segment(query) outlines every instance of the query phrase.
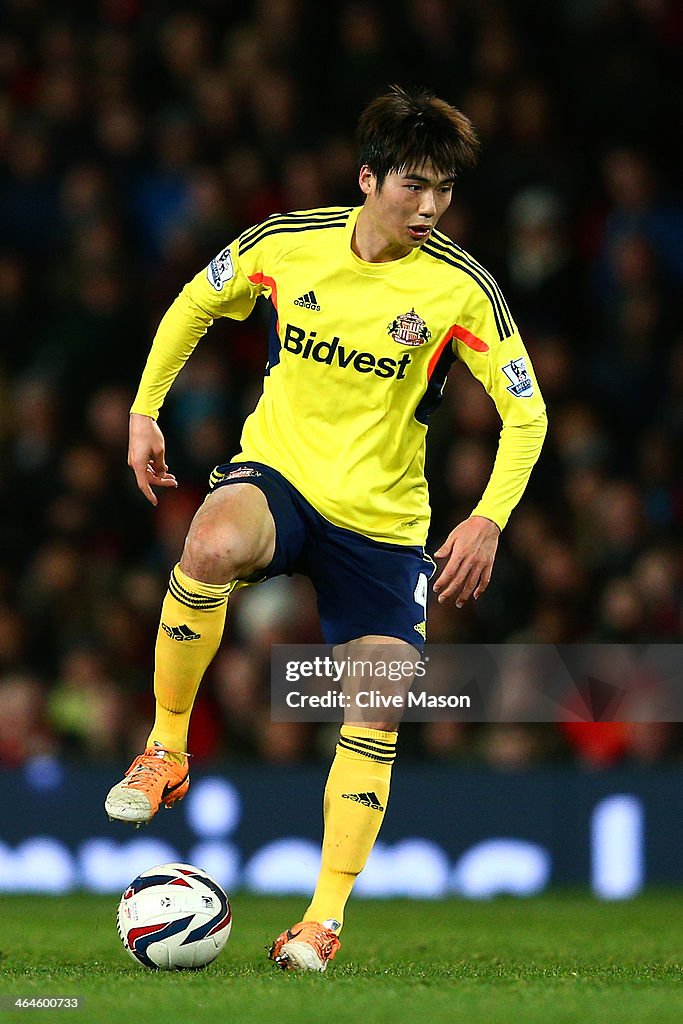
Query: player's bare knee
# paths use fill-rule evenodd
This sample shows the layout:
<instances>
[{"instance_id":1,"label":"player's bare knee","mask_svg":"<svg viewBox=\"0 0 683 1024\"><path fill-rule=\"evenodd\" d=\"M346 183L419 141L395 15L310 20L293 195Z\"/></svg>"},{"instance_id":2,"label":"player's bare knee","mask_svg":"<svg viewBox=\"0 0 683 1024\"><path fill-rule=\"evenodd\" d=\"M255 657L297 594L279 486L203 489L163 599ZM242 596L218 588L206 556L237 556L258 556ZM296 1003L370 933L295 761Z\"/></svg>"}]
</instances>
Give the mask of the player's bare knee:
<instances>
[{"instance_id":1,"label":"player's bare knee","mask_svg":"<svg viewBox=\"0 0 683 1024\"><path fill-rule=\"evenodd\" d=\"M227 583L253 572L254 553L237 526L229 523L217 523L205 518L197 520L192 524L186 540L180 564L182 570L195 579L213 583Z\"/></svg>"}]
</instances>

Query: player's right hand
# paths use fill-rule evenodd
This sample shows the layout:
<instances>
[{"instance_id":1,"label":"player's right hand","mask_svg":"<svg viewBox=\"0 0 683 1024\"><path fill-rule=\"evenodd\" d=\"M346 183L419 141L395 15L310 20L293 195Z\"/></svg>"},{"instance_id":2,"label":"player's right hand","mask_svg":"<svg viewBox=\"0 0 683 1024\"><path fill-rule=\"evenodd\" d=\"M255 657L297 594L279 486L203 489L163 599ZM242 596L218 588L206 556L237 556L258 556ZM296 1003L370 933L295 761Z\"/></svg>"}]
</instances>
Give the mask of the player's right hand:
<instances>
[{"instance_id":1,"label":"player's right hand","mask_svg":"<svg viewBox=\"0 0 683 1024\"><path fill-rule=\"evenodd\" d=\"M158 500L151 486L170 487L178 487L177 482L174 476L168 472L168 467L165 461L165 443L163 435L155 420L148 416L131 413L129 424L128 464L134 472L138 488L150 503L157 507Z\"/></svg>"}]
</instances>

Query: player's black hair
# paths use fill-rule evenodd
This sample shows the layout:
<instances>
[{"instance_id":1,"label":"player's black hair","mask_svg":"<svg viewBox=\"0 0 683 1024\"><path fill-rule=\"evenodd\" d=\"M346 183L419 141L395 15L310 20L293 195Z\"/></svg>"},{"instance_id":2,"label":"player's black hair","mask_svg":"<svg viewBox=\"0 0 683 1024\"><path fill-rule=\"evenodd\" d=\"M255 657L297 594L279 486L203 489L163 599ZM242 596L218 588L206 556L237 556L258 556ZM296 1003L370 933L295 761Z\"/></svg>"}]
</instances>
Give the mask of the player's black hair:
<instances>
[{"instance_id":1,"label":"player's black hair","mask_svg":"<svg viewBox=\"0 0 683 1024\"><path fill-rule=\"evenodd\" d=\"M360 115L357 134L360 153L360 166L367 165L376 177L379 190L388 173L416 169L429 160L437 173L455 179L475 165L480 147L473 125L464 113L424 89L408 91L394 84L387 93L375 98Z\"/></svg>"}]
</instances>

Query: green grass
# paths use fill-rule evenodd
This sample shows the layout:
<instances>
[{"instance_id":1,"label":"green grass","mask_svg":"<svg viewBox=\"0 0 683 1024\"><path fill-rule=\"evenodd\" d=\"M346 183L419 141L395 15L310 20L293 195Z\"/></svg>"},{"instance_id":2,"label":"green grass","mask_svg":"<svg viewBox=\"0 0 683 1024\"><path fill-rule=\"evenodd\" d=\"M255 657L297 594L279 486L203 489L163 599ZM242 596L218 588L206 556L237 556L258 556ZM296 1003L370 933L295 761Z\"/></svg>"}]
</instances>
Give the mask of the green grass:
<instances>
[{"instance_id":1,"label":"green grass","mask_svg":"<svg viewBox=\"0 0 683 1024\"><path fill-rule=\"evenodd\" d=\"M680 1024L683 1019L683 922L680 894L661 892L626 903L605 904L571 893L521 901L504 899L486 903L393 901L352 903L348 914L342 949L325 976L283 974L264 959L264 947L275 934L299 917L303 901L236 896L233 901L235 919L232 937L220 958L202 973L152 973L134 964L120 946L114 923L115 899L82 895L67 898L3 897L0 901L0 995L81 996L85 1005L78 1011L41 1011L30 1020L137 1024L143 1018L163 1024L206 1022L244 1024L382 1024L412 1022L466 1024L625 1024L644 1022ZM2 1013L5 1020L26 1020L26 1010Z\"/></svg>"}]
</instances>

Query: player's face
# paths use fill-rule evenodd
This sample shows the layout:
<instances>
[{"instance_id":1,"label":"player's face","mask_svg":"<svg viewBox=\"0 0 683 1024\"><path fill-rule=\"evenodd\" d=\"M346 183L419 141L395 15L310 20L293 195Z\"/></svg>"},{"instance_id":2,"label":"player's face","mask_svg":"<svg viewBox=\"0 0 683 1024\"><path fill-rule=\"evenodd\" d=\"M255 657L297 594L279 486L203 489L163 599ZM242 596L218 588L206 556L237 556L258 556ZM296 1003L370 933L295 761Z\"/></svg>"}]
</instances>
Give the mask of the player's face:
<instances>
[{"instance_id":1,"label":"player's face","mask_svg":"<svg viewBox=\"0 0 683 1024\"><path fill-rule=\"evenodd\" d=\"M437 173L428 161L422 166L388 174L379 190L377 186L377 179L367 166L361 169L360 184L367 197L364 209L367 224L379 238L383 238L389 258L396 259L424 243L450 204L452 194L453 180Z\"/></svg>"}]
</instances>

